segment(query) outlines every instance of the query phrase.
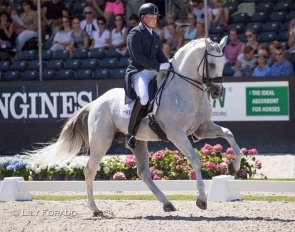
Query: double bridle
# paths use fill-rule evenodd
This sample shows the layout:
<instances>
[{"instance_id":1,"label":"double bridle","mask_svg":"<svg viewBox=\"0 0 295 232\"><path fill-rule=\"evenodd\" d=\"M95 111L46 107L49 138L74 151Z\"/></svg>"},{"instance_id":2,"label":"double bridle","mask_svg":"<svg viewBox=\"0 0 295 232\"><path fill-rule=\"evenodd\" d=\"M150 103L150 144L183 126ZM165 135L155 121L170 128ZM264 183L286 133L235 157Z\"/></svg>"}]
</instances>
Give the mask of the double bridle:
<instances>
[{"instance_id":1,"label":"double bridle","mask_svg":"<svg viewBox=\"0 0 295 232\"><path fill-rule=\"evenodd\" d=\"M156 103L159 104L163 90L165 89L170 82L171 82L175 75L177 75L184 80L202 91L206 92L211 86L211 83L222 83L223 81L223 77L217 77L213 79L208 77L208 56L218 57L222 57L224 55L223 51L221 55L215 55L208 53L207 49L206 49L203 57L199 65L197 70L199 71L201 65L204 61L203 69L202 82L193 79L176 72L174 70L172 63L170 63L170 68L166 74L165 78L162 83L158 90L156 95L160 94L159 101L159 102ZM167 85L166 86L166 82L170 73L170 72L174 74ZM197 85L201 85L205 84L207 88L203 88Z\"/></svg>"}]
</instances>

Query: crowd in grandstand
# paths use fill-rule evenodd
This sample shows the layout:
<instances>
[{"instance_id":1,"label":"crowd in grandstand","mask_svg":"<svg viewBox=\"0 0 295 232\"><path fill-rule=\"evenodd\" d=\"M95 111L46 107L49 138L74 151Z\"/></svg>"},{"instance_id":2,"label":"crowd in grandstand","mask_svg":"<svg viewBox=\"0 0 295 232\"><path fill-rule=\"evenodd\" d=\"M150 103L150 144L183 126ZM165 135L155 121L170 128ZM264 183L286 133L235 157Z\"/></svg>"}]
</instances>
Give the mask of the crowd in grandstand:
<instances>
[{"instance_id":1,"label":"crowd in grandstand","mask_svg":"<svg viewBox=\"0 0 295 232\"><path fill-rule=\"evenodd\" d=\"M205 12L205 6L203 0L174 0L171 9L162 15L155 30L159 35L162 41L164 54L170 59L183 45L192 40L205 37L205 19L208 18L209 36L213 41L219 42L224 35L229 35L228 44L225 48L224 52L227 62L224 72L225 76L294 76L295 60L295 2L288 0L251 1L228 0L209 0L208 12ZM43 49L55 52L62 50L69 52L69 59L73 57L75 50L82 49L93 50L98 49L102 50L105 56L115 50L120 57L128 56L126 45L127 36L130 30L139 23L138 9L146 1L142 0L87 0L81 1L49 0L42 1L41 12L42 43ZM37 50L38 38L38 17L36 0L1 0L0 31L1 59L12 63L18 59L23 50ZM270 26L268 21L274 22Z\"/></svg>"}]
</instances>

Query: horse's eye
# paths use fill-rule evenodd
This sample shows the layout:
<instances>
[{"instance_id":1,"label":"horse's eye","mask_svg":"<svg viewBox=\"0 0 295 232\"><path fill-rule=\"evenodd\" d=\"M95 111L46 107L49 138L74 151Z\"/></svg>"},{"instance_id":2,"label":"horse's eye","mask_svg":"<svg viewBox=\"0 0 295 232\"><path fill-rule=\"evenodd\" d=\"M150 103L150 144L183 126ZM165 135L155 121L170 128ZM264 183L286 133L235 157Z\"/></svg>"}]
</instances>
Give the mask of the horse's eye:
<instances>
[{"instance_id":1,"label":"horse's eye","mask_svg":"<svg viewBox=\"0 0 295 232\"><path fill-rule=\"evenodd\" d=\"M215 68L215 64L214 63L211 63L209 64L210 68L213 68L211 69Z\"/></svg>"}]
</instances>

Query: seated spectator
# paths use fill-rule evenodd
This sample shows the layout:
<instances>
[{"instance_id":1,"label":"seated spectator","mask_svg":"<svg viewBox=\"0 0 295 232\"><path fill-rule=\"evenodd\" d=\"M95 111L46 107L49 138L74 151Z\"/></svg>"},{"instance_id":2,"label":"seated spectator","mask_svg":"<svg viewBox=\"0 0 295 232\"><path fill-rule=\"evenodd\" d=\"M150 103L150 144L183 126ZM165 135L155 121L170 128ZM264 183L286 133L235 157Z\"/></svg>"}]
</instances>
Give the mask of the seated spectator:
<instances>
[{"instance_id":1,"label":"seated spectator","mask_svg":"<svg viewBox=\"0 0 295 232\"><path fill-rule=\"evenodd\" d=\"M285 59L284 54L284 48L282 45L278 45L280 46L275 47L275 53L276 61L271 68L270 71L269 75L272 76L294 76L294 71L291 63Z\"/></svg>"},{"instance_id":2,"label":"seated spectator","mask_svg":"<svg viewBox=\"0 0 295 232\"><path fill-rule=\"evenodd\" d=\"M154 30L159 36L161 41L163 41L164 35L164 31L162 27L161 29L161 22L159 18L158 17L157 22L156 26L153 28L153 32Z\"/></svg>"},{"instance_id":3,"label":"seated spectator","mask_svg":"<svg viewBox=\"0 0 295 232\"><path fill-rule=\"evenodd\" d=\"M238 56L244 44L244 43L239 40L239 33L237 29L236 28L232 28L230 31L229 35L230 39L230 43L225 47L224 52L226 59L227 63L231 64L235 64Z\"/></svg>"},{"instance_id":4,"label":"seated spectator","mask_svg":"<svg viewBox=\"0 0 295 232\"><path fill-rule=\"evenodd\" d=\"M175 16L173 12L172 11L168 11L165 16L165 18L167 25L166 25L162 28L163 30L164 36L163 41L165 42L167 41L170 36L171 38L171 36L168 30L168 25L172 23L175 23Z\"/></svg>"},{"instance_id":5,"label":"seated spectator","mask_svg":"<svg viewBox=\"0 0 295 232\"><path fill-rule=\"evenodd\" d=\"M65 47L67 48L66 49L70 51L70 57L72 57L72 52L77 48L82 48L80 49L87 48L88 48L89 44L89 40L88 37L87 32L80 27L80 21L78 17L75 17L72 22L72 26L73 30L71 34L71 40L69 45Z\"/></svg>"},{"instance_id":6,"label":"seated spectator","mask_svg":"<svg viewBox=\"0 0 295 232\"><path fill-rule=\"evenodd\" d=\"M138 25L139 25L140 21L140 20L137 14L134 14L129 17L129 22L130 26L128 28L128 34L131 30L131 29Z\"/></svg>"},{"instance_id":7,"label":"seated spectator","mask_svg":"<svg viewBox=\"0 0 295 232\"><path fill-rule=\"evenodd\" d=\"M97 19L98 17L102 17L104 14L105 5L105 1L103 0L87 0L87 6L91 7L93 12L92 13L94 18Z\"/></svg>"},{"instance_id":8,"label":"seated spectator","mask_svg":"<svg viewBox=\"0 0 295 232\"><path fill-rule=\"evenodd\" d=\"M169 44L167 43L163 43L162 46L162 50L164 54L167 58L168 59L172 58L171 49Z\"/></svg>"},{"instance_id":9,"label":"seated spectator","mask_svg":"<svg viewBox=\"0 0 295 232\"><path fill-rule=\"evenodd\" d=\"M64 16L63 18L62 16L62 24L59 31L56 34L53 41L53 46L49 49L52 50L54 52L58 50L62 50L66 49L66 47L70 45L72 37L71 36L73 31L71 28L70 22L69 18Z\"/></svg>"},{"instance_id":10,"label":"seated spectator","mask_svg":"<svg viewBox=\"0 0 295 232\"><path fill-rule=\"evenodd\" d=\"M115 18L115 23L116 27L111 31L110 39L110 43L109 47L120 48L124 47L126 46L127 36L128 29L127 28L125 25L124 18L123 20L123 15L116 15Z\"/></svg>"},{"instance_id":11,"label":"seated spectator","mask_svg":"<svg viewBox=\"0 0 295 232\"><path fill-rule=\"evenodd\" d=\"M195 39L200 39L205 37L205 27L204 23L200 23L198 22L196 26L197 31Z\"/></svg>"},{"instance_id":12,"label":"seated spectator","mask_svg":"<svg viewBox=\"0 0 295 232\"><path fill-rule=\"evenodd\" d=\"M62 1L58 0L52 0L48 1L45 1L42 7L41 15L42 19L42 41L45 41L46 35L46 31L48 30L52 32L49 39L53 38L59 29L61 25L62 17L64 16L69 17L69 13L65 5Z\"/></svg>"},{"instance_id":13,"label":"seated spectator","mask_svg":"<svg viewBox=\"0 0 295 232\"><path fill-rule=\"evenodd\" d=\"M276 62L275 53L275 47L277 47L281 45L280 42L276 41L274 41L269 44L270 55L267 61L268 66L270 67Z\"/></svg>"},{"instance_id":14,"label":"seated spectator","mask_svg":"<svg viewBox=\"0 0 295 232\"><path fill-rule=\"evenodd\" d=\"M288 36L288 42L289 52L293 53L294 51L295 53L295 18L293 18L290 23L289 25Z\"/></svg>"},{"instance_id":15,"label":"seated spectator","mask_svg":"<svg viewBox=\"0 0 295 232\"><path fill-rule=\"evenodd\" d=\"M124 6L122 2L122 0L105 0L106 5L105 8L104 13L104 17L106 20L106 29L109 25L110 20L113 15L122 14L123 16L124 12Z\"/></svg>"},{"instance_id":16,"label":"seated spectator","mask_svg":"<svg viewBox=\"0 0 295 232\"><path fill-rule=\"evenodd\" d=\"M257 58L258 66L254 69L253 76L269 76L270 68L267 64L268 54L267 50L261 49L259 49Z\"/></svg>"},{"instance_id":17,"label":"seated spectator","mask_svg":"<svg viewBox=\"0 0 295 232\"><path fill-rule=\"evenodd\" d=\"M129 19L130 16L134 14L136 14L137 16L140 6L143 5L145 2L145 0L129 0L125 1L126 3L125 9L126 13L125 16L126 14L126 19ZM131 21L127 22L127 26L129 27L132 26L129 22Z\"/></svg>"},{"instance_id":18,"label":"seated spectator","mask_svg":"<svg viewBox=\"0 0 295 232\"><path fill-rule=\"evenodd\" d=\"M106 48L109 46L110 40L110 30L109 32L106 28L106 20L104 17L100 17L97 19L97 23L99 27L99 30L97 31L93 31L91 36L92 40L92 42L89 48L89 49L100 48Z\"/></svg>"},{"instance_id":19,"label":"seated spectator","mask_svg":"<svg viewBox=\"0 0 295 232\"><path fill-rule=\"evenodd\" d=\"M185 27L183 37L184 35L184 44L188 43L189 42L194 39L195 39L197 32L196 24L197 22L196 16L192 13L189 13L188 16L188 20L189 26Z\"/></svg>"},{"instance_id":20,"label":"seated spectator","mask_svg":"<svg viewBox=\"0 0 295 232\"><path fill-rule=\"evenodd\" d=\"M167 42L170 46L172 56L173 55L183 46L184 42L184 38L179 32L178 34L177 28L175 24L176 23L172 23L168 25L168 30L171 35L171 36L167 41Z\"/></svg>"},{"instance_id":21,"label":"seated spectator","mask_svg":"<svg viewBox=\"0 0 295 232\"><path fill-rule=\"evenodd\" d=\"M234 75L235 77L242 76L251 76L256 65L256 60L254 57L254 50L251 46L247 46L242 54L240 54L237 58L237 60L235 66L235 71Z\"/></svg>"},{"instance_id":22,"label":"seated spectator","mask_svg":"<svg viewBox=\"0 0 295 232\"><path fill-rule=\"evenodd\" d=\"M255 31L251 28L248 28L245 33L247 42L242 46L240 53L243 53L245 48L248 46L251 46L254 50L254 54L257 54L258 50L259 44L257 40Z\"/></svg>"},{"instance_id":23,"label":"seated spectator","mask_svg":"<svg viewBox=\"0 0 295 232\"><path fill-rule=\"evenodd\" d=\"M18 14L16 10L10 8L10 5L8 1L1 1L1 5L0 3L1 9L0 7L1 11L2 12L7 13L8 17L12 19L13 21L13 16L18 16Z\"/></svg>"},{"instance_id":24,"label":"seated spectator","mask_svg":"<svg viewBox=\"0 0 295 232\"><path fill-rule=\"evenodd\" d=\"M10 18L9 17L7 13L3 12L0 15L0 21L1 19L0 28L0 42L1 50L3 50L0 55L2 60L7 60L10 56L11 53L8 53L8 49L10 49L14 47L15 45L15 39L14 24Z\"/></svg>"},{"instance_id":25,"label":"seated spectator","mask_svg":"<svg viewBox=\"0 0 295 232\"><path fill-rule=\"evenodd\" d=\"M220 0L212 0L213 8L211 9L209 9L209 24L219 24L224 25L225 29L227 27L229 20L229 11L227 7L223 7L222 1Z\"/></svg>"},{"instance_id":26,"label":"seated spectator","mask_svg":"<svg viewBox=\"0 0 295 232\"><path fill-rule=\"evenodd\" d=\"M192 13L196 15L197 19L197 22L200 22L205 23L205 19L204 21L205 15L205 11L204 4L203 0L192 0Z\"/></svg>"},{"instance_id":27,"label":"seated spectator","mask_svg":"<svg viewBox=\"0 0 295 232\"><path fill-rule=\"evenodd\" d=\"M21 3L24 13L23 13L19 16L23 23L23 25L17 25L16 23L15 30L17 37L16 41L17 49L18 52L22 50L24 46L27 41L33 38L37 38L38 36L38 17L37 12L32 9L33 3L29 0L25 0L21 2Z\"/></svg>"},{"instance_id":28,"label":"seated spectator","mask_svg":"<svg viewBox=\"0 0 295 232\"><path fill-rule=\"evenodd\" d=\"M80 25L82 29L86 31L90 38L93 31L98 31L99 28L97 24L97 18L96 20L93 16L93 8L91 7L85 7L84 10L85 19L81 21Z\"/></svg>"}]
</instances>

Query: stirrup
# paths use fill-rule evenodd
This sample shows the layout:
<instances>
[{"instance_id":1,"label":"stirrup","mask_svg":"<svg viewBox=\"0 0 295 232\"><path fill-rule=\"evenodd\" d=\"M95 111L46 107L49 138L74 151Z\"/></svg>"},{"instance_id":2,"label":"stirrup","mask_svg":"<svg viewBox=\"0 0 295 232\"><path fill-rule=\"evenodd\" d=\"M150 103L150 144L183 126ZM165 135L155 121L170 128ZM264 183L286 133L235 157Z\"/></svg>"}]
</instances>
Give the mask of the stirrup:
<instances>
[{"instance_id":1,"label":"stirrup","mask_svg":"<svg viewBox=\"0 0 295 232\"><path fill-rule=\"evenodd\" d=\"M135 136L129 133L126 135L125 144L125 146L130 149L135 149L136 141Z\"/></svg>"}]
</instances>

